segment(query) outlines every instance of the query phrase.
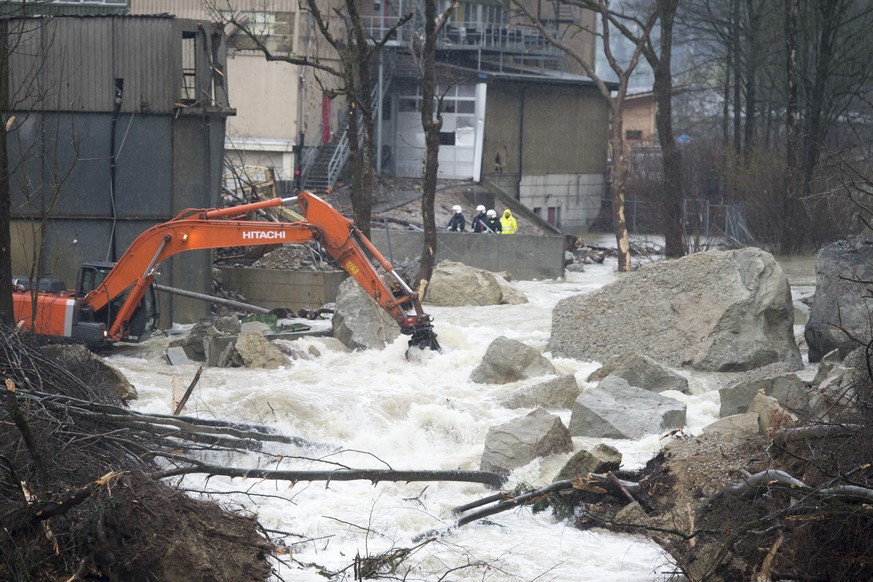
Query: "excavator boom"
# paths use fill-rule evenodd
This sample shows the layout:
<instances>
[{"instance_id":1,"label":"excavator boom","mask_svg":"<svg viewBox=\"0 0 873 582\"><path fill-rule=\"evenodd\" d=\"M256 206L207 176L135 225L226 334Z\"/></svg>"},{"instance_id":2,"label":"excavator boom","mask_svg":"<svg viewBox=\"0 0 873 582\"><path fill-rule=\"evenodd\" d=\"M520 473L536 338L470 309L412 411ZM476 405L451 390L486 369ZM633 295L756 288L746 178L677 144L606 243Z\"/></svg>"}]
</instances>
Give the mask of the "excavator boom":
<instances>
[{"instance_id":1,"label":"excavator boom","mask_svg":"<svg viewBox=\"0 0 873 582\"><path fill-rule=\"evenodd\" d=\"M78 309L94 313L103 311L119 298L127 294L105 334L109 341L127 340L129 322L154 279L156 267L163 261L177 254L191 250L315 241L399 324L402 332L411 336L410 346L439 350L431 319L423 310L419 298L395 271L392 266L350 221L325 201L310 192L303 192L296 198L306 222L264 222L241 219L248 213L266 208L282 206L287 200L279 198L223 209L191 209L184 211L168 222L154 226L137 237L97 288L75 302ZM401 293L392 292L371 263L372 258L398 283ZM62 332L40 329L48 324L37 317L34 332L55 335L69 335L69 324L65 325ZM58 299L40 298L38 302L48 307ZM72 303L74 299L67 297L65 301Z\"/></svg>"}]
</instances>

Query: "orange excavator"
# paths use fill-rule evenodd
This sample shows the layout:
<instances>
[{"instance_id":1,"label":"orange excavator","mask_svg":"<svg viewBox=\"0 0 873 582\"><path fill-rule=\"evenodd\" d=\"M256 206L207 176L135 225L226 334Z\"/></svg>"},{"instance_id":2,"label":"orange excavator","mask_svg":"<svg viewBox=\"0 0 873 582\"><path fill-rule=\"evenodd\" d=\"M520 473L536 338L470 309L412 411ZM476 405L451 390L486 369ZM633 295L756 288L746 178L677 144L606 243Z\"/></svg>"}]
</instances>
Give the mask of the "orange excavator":
<instances>
[{"instance_id":1,"label":"orange excavator","mask_svg":"<svg viewBox=\"0 0 873 582\"><path fill-rule=\"evenodd\" d=\"M60 282L41 279L37 293L30 293L30 281L18 280L13 295L16 321L21 328L42 335L65 337L94 344L141 340L156 326L155 299L152 285L158 264L176 254L192 250L316 241L399 325L402 333L410 336L409 347L440 350L432 324L432 318L424 313L418 296L354 224L321 198L309 192L303 192L295 197L274 199L221 209L188 209L165 223L155 226L140 234L116 263L87 263L80 268L75 291L56 288ZM296 199L306 220L301 222L263 222L242 219L246 214L271 207L279 207ZM370 260L375 261L398 284L394 293L383 280Z\"/></svg>"}]
</instances>

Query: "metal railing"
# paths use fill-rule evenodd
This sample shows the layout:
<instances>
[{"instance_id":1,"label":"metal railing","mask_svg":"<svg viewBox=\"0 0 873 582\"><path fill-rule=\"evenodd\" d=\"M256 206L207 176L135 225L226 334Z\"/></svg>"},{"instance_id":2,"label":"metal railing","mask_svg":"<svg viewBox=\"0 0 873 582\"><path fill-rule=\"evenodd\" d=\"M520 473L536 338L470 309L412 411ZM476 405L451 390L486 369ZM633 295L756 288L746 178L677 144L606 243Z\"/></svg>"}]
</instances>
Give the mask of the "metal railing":
<instances>
[{"instance_id":1,"label":"metal railing","mask_svg":"<svg viewBox=\"0 0 873 582\"><path fill-rule=\"evenodd\" d=\"M551 44L540 31L532 27L509 25L494 22L472 21L453 21L444 25L437 42L437 47L441 49L468 49L542 56L563 56L562 51ZM399 17L387 15L362 17L363 24L368 34L377 39L382 39L395 24L399 21ZM410 42L415 34L416 25L411 21L396 30L395 35L387 44L396 46Z\"/></svg>"}]
</instances>

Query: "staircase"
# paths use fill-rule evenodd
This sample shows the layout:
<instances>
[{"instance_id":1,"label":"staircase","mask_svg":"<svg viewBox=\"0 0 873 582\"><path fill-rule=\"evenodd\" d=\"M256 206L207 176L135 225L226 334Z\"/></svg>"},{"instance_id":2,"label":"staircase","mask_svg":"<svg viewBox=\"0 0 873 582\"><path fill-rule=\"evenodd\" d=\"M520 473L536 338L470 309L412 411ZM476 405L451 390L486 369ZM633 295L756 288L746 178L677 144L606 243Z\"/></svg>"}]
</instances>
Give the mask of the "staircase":
<instances>
[{"instance_id":1,"label":"staircase","mask_svg":"<svg viewBox=\"0 0 873 582\"><path fill-rule=\"evenodd\" d=\"M333 186L336 180L336 176L332 177L330 172L332 159L337 155L339 144L339 139L334 139L328 143L320 146L313 157L311 163L302 173L302 185L303 189L318 193L330 190Z\"/></svg>"},{"instance_id":2,"label":"staircase","mask_svg":"<svg viewBox=\"0 0 873 582\"><path fill-rule=\"evenodd\" d=\"M348 137L348 128L338 138L334 137L329 143L319 146L316 153L304 161L304 167L301 173L302 188L315 192L331 190L345 167L350 151ZM389 75L387 79L383 79L383 90L386 95L390 86L392 77ZM378 85L372 90L371 99L374 104L378 104ZM363 140L363 127L359 121L358 128L358 134Z\"/></svg>"}]
</instances>

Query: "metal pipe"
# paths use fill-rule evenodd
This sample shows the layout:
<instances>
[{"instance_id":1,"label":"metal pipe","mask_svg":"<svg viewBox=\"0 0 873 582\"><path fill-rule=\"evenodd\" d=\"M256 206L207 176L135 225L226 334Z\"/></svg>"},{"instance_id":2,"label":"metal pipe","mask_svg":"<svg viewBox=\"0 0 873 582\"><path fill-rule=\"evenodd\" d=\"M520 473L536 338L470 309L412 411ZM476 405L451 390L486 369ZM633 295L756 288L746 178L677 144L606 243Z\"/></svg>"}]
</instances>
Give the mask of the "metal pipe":
<instances>
[{"instance_id":1,"label":"metal pipe","mask_svg":"<svg viewBox=\"0 0 873 582\"><path fill-rule=\"evenodd\" d=\"M269 309L241 302L185 290L161 285L155 283L153 286L156 290L191 298L197 299L248 311L263 315L271 314Z\"/></svg>"}]
</instances>

